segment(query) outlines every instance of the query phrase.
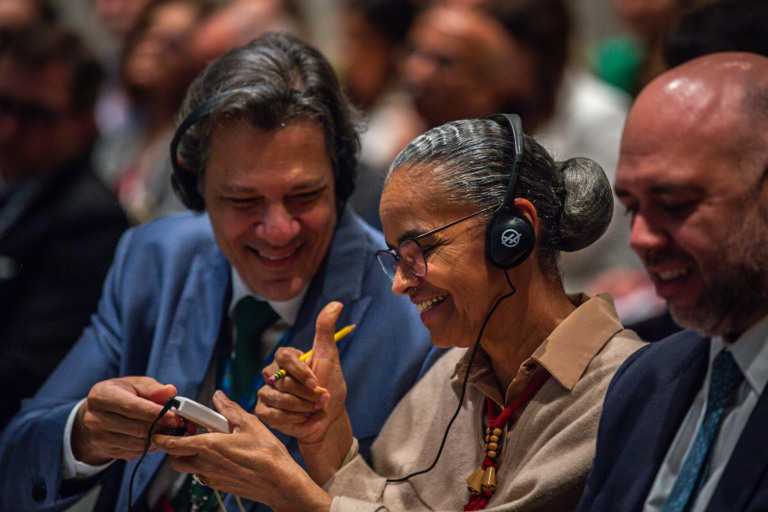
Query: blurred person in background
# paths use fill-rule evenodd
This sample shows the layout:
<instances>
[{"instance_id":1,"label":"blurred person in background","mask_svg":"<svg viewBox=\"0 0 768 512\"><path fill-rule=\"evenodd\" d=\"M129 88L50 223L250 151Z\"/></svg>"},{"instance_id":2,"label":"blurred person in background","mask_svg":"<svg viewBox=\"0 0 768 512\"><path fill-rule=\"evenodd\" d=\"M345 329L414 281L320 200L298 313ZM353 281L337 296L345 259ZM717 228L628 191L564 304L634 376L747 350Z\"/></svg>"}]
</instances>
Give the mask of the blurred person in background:
<instances>
[{"instance_id":1,"label":"blurred person in background","mask_svg":"<svg viewBox=\"0 0 768 512\"><path fill-rule=\"evenodd\" d=\"M301 37L305 35L303 12L297 4L296 0L231 0L220 5L202 24L192 37L190 49L196 63L205 64L220 56L232 48L243 45L268 32L286 32Z\"/></svg>"},{"instance_id":2,"label":"blurred person in background","mask_svg":"<svg viewBox=\"0 0 768 512\"><path fill-rule=\"evenodd\" d=\"M4 399L0 408L0 427L17 411L21 398L31 396L76 340L95 309L119 236L127 227L126 218L113 196L95 174L89 162L90 151L95 137L94 104L102 72L97 61L74 33L45 23L3 33L0 39L0 390Z\"/></svg>"},{"instance_id":3,"label":"blurred person in background","mask_svg":"<svg viewBox=\"0 0 768 512\"><path fill-rule=\"evenodd\" d=\"M91 10L89 22L93 25L93 29L101 32L105 35L100 42L100 49L102 61L105 71L105 76L96 104L96 123L99 134L108 136L119 131L129 120L131 116L129 99L120 85L119 70L126 38L128 33L134 26L140 12L150 0L91 0L90 6Z\"/></svg>"},{"instance_id":4,"label":"blurred person in background","mask_svg":"<svg viewBox=\"0 0 768 512\"><path fill-rule=\"evenodd\" d=\"M485 116L498 112L514 112L520 114L527 130L560 158L583 155L596 160L603 168L612 184L614 177L622 126L629 106L627 96L594 78L570 55L571 35L571 17L564 0L490 0L473 9L458 2L430 7L418 16L409 35L410 52L402 66L403 78L414 95L416 108L430 127L453 119ZM608 231L603 238L585 250L563 256L561 264L567 290L588 289L592 294L604 291L587 287L603 269L620 266L639 267L639 262L628 246L628 227L615 215ZM623 320L630 320L631 316L618 301L617 308Z\"/></svg>"},{"instance_id":5,"label":"blurred person in background","mask_svg":"<svg viewBox=\"0 0 768 512\"><path fill-rule=\"evenodd\" d=\"M26 26L41 21L48 22L52 22L57 18L57 14L52 5L48 0L0 0L0 29Z\"/></svg>"},{"instance_id":6,"label":"blurred person in background","mask_svg":"<svg viewBox=\"0 0 768 512\"><path fill-rule=\"evenodd\" d=\"M768 3L763 0L720 0L711 2L689 12L667 36L664 46L664 55L667 66L674 67L706 54L727 51L750 52L768 57Z\"/></svg>"},{"instance_id":7,"label":"blurred person in background","mask_svg":"<svg viewBox=\"0 0 768 512\"><path fill-rule=\"evenodd\" d=\"M132 223L142 223L161 215L185 209L174 193L170 184L171 165L168 155L168 148L175 129L175 117L187 88L199 67L191 62L187 47L190 37L213 7L211 0L152 0L139 14L133 29L128 33L120 67L121 85L130 100L131 120L117 132L104 135L97 146L97 162L106 179L113 187L120 202L128 213Z\"/></svg>"},{"instance_id":8,"label":"blurred person in background","mask_svg":"<svg viewBox=\"0 0 768 512\"><path fill-rule=\"evenodd\" d=\"M634 96L655 77L667 69L663 56L663 44L667 34L687 11L706 2L706 0L611 0L608 7L614 9L623 25L623 32L600 41L590 55L593 70L598 77Z\"/></svg>"},{"instance_id":9,"label":"blurred person in background","mask_svg":"<svg viewBox=\"0 0 768 512\"><path fill-rule=\"evenodd\" d=\"M120 39L125 38L135 25L140 13L151 0L93 0L93 11L95 15L104 25L107 30L114 36Z\"/></svg>"},{"instance_id":10,"label":"blurred person in background","mask_svg":"<svg viewBox=\"0 0 768 512\"><path fill-rule=\"evenodd\" d=\"M344 87L351 99L365 113L366 129L361 135L361 153L356 192L350 199L352 205L359 214L372 225L381 227L378 209L385 174L394 157L414 138L427 128L413 107L412 101L399 84L397 68L404 49L405 38L417 11L415 0L346 0L341 4L340 15L338 65Z\"/></svg>"}]
</instances>

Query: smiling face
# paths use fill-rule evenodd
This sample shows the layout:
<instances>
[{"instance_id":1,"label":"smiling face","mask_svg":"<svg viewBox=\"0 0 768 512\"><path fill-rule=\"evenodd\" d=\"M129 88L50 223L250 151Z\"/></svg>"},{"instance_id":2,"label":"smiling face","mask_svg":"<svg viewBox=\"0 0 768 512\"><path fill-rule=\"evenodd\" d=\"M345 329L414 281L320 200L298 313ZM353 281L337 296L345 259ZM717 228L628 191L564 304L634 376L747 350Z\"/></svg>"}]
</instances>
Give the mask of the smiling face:
<instances>
[{"instance_id":1,"label":"smiling face","mask_svg":"<svg viewBox=\"0 0 768 512\"><path fill-rule=\"evenodd\" d=\"M300 120L270 132L260 131L241 119L223 122L214 128L210 156L203 181L203 195L217 243L250 290L267 299L282 301L291 299L307 286L319 268L331 243L337 219L333 171L326 149L323 131L315 121Z\"/></svg>"},{"instance_id":2,"label":"smiling face","mask_svg":"<svg viewBox=\"0 0 768 512\"><path fill-rule=\"evenodd\" d=\"M467 220L418 241L427 261L427 274L423 277L418 277L399 266L391 289L397 295L407 295L421 314L421 320L430 332L433 344L442 348L455 346L466 347L474 343L487 313L497 298L508 291L508 286L499 269L490 266L485 256L484 241L486 226L482 215ZM425 204L446 204L437 200L439 193L429 177L409 171L395 171L384 188L380 205L380 213L387 246L395 249L404 239L411 238L467 216L476 210L456 208L425 209Z\"/></svg>"},{"instance_id":3,"label":"smiling face","mask_svg":"<svg viewBox=\"0 0 768 512\"><path fill-rule=\"evenodd\" d=\"M768 187L763 170L768 162L768 146L754 134L762 132L744 112L741 94L734 94L733 83L714 88L708 79L725 70L713 68L700 77L696 66L688 69L688 75L669 74L649 86L637 100L628 119L623 138L615 190L631 217L631 245L643 261L656 287L657 294L666 300L675 319L683 325L710 334L740 333L766 313L768 282Z\"/></svg>"}]
</instances>

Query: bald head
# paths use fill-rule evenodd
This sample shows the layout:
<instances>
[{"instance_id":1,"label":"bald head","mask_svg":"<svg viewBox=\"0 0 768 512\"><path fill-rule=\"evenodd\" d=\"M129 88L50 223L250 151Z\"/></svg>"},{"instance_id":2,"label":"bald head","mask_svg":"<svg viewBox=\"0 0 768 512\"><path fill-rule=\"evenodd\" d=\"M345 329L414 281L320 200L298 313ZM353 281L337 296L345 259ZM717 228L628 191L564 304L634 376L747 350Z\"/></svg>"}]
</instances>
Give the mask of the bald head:
<instances>
[{"instance_id":1,"label":"bald head","mask_svg":"<svg viewBox=\"0 0 768 512\"><path fill-rule=\"evenodd\" d=\"M731 133L729 139L743 144L757 137L768 135L765 129L768 124L768 58L759 55L746 53L717 53L698 58L662 74L643 89L632 107L625 129L623 144L630 145L636 140L645 138L636 131L649 132L665 139L671 137L684 139L694 134L698 136Z\"/></svg>"},{"instance_id":2,"label":"bald head","mask_svg":"<svg viewBox=\"0 0 768 512\"><path fill-rule=\"evenodd\" d=\"M680 324L711 335L737 336L768 313L768 145L768 58L746 53L721 53L700 57L659 76L641 92L631 110L624 129L616 181L616 193L633 219L630 243L645 264L660 296L666 299L672 313Z\"/></svg>"}]
</instances>

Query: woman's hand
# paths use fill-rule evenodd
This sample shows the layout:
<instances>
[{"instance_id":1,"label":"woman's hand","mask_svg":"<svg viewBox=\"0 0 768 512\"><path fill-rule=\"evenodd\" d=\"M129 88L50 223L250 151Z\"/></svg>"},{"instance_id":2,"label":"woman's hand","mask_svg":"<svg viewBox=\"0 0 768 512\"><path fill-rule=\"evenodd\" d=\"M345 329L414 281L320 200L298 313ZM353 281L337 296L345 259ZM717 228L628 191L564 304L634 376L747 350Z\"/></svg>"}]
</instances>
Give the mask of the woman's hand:
<instances>
[{"instance_id":1,"label":"woman's hand","mask_svg":"<svg viewBox=\"0 0 768 512\"><path fill-rule=\"evenodd\" d=\"M248 413L226 397L222 391L214 393L214 404L217 410L227 418L233 430L230 434L210 433L181 437L158 435L153 436L153 445L171 455L172 467L177 471L197 474L204 484L216 489L266 504L276 511L316 511L328 512L332 498L320 489L293 459L283 444L254 416Z\"/></svg>"},{"instance_id":2,"label":"woman's hand","mask_svg":"<svg viewBox=\"0 0 768 512\"><path fill-rule=\"evenodd\" d=\"M338 351L334 340L335 324L343 306L337 302L330 302L320 313L316 322L316 332L312 353L306 363L299 360L300 353L294 349L285 349L276 353L276 362L264 370L265 379L282 367L288 374L270 386L266 385L259 390L259 398L255 412L264 423L298 439L300 448L310 475L320 486L340 468L352 444L353 439L351 425L345 408L346 386L341 369Z\"/></svg>"}]
</instances>

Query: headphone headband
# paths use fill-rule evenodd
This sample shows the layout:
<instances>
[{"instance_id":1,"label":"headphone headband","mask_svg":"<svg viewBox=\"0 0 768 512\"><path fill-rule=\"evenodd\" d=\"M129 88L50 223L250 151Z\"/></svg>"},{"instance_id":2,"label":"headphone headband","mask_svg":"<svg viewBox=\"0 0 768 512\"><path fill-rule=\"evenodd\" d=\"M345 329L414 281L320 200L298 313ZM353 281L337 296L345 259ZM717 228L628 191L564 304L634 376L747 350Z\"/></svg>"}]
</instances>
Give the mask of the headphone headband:
<instances>
[{"instance_id":1,"label":"headphone headband","mask_svg":"<svg viewBox=\"0 0 768 512\"><path fill-rule=\"evenodd\" d=\"M515 152L507 190L503 203L496 211L488 227L486 234L486 255L495 266L505 269L513 268L523 262L530 254L535 244L535 234L532 223L514 208L519 171L522 161L524 145L524 138L521 119L517 114L496 114L488 118L504 126L509 126L513 136L513 143Z\"/></svg>"},{"instance_id":2,"label":"headphone headband","mask_svg":"<svg viewBox=\"0 0 768 512\"><path fill-rule=\"evenodd\" d=\"M490 116L489 119L493 120L503 126L508 126L512 132L513 136L513 142L515 153L507 191L503 202L499 209L510 210L513 208L516 195L516 191L519 174L519 168L521 164L523 153L523 132L521 119L519 115L501 113Z\"/></svg>"}]
</instances>

